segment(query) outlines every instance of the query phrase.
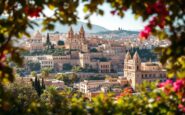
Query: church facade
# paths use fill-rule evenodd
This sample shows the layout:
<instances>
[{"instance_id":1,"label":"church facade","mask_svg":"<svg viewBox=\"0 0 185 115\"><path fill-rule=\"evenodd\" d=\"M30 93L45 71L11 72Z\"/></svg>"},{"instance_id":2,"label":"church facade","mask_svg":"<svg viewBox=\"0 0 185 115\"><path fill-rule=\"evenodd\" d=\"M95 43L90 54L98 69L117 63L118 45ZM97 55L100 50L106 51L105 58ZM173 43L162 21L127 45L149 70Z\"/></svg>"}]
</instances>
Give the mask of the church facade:
<instances>
[{"instance_id":1,"label":"church facade","mask_svg":"<svg viewBox=\"0 0 185 115\"><path fill-rule=\"evenodd\" d=\"M132 87L134 89L135 89L137 84L139 85L140 84L144 82L142 81L150 82L157 81L162 82L166 80L166 71L159 62L150 62L152 61L146 62L141 62L141 60L137 52L136 51L132 59L131 55L128 51L127 53L124 60L124 70L123 68L124 74L124 78L125 76Z\"/></svg>"},{"instance_id":2,"label":"church facade","mask_svg":"<svg viewBox=\"0 0 185 115\"><path fill-rule=\"evenodd\" d=\"M80 29L79 33L74 33L72 27L70 27L70 29L67 34L65 45L66 50L67 49L74 50L78 50L84 52L88 52L88 47L87 42L85 36L85 32L83 27L83 25Z\"/></svg>"}]
</instances>

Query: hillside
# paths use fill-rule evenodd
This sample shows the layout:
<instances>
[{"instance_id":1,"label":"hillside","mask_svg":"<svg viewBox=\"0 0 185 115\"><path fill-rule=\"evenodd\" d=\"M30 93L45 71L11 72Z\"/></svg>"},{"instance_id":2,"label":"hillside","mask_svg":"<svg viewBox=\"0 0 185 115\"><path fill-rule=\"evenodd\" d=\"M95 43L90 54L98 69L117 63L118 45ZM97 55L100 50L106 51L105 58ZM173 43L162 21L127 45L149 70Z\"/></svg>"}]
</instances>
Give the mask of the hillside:
<instances>
[{"instance_id":1,"label":"hillside","mask_svg":"<svg viewBox=\"0 0 185 115\"><path fill-rule=\"evenodd\" d=\"M104 32L109 31L109 30L101 26L96 25L92 24L92 29L89 29L86 24L86 23L79 21L78 22L76 25L72 25L74 31L79 31L81 26L85 27L84 28L87 33L91 33ZM66 33L69 29L69 26L67 25L61 25L61 24L57 22L58 23L53 24L55 25L55 28L52 32ZM34 26L35 29L33 30L30 29L27 31L31 32L38 31L36 30L41 30L42 26L41 26L42 19L35 19L34 21L38 23L39 25L40 23L40 26Z\"/></svg>"},{"instance_id":2,"label":"hillside","mask_svg":"<svg viewBox=\"0 0 185 115\"><path fill-rule=\"evenodd\" d=\"M126 37L131 36L129 37L133 36L137 36L139 32L137 31L122 30L114 30L112 31L108 30L110 31L98 32L95 34L100 35L106 38L112 38L117 39Z\"/></svg>"}]
</instances>

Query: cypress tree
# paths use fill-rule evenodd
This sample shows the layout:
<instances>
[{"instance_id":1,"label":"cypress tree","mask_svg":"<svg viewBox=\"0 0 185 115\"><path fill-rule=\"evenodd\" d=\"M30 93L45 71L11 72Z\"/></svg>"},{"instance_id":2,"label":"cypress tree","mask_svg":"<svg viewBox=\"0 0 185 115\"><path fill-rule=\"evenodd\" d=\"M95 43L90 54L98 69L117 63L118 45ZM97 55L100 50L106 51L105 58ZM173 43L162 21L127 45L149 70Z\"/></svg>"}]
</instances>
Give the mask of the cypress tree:
<instances>
[{"instance_id":1,"label":"cypress tree","mask_svg":"<svg viewBox=\"0 0 185 115\"><path fill-rule=\"evenodd\" d=\"M38 86L37 84L37 89L36 89L39 96L41 95L41 89L40 82L39 78L37 82Z\"/></svg>"},{"instance_id":2,"label":"cypress tree","mask_svg":"<svg viewBox=\"0 0 185 115\"><path fill-rule=\"evenodd\" d=\"M42 87L41 85L43 91L45 88L44 78L42 78Z\"/></svg>"}]
</instances>

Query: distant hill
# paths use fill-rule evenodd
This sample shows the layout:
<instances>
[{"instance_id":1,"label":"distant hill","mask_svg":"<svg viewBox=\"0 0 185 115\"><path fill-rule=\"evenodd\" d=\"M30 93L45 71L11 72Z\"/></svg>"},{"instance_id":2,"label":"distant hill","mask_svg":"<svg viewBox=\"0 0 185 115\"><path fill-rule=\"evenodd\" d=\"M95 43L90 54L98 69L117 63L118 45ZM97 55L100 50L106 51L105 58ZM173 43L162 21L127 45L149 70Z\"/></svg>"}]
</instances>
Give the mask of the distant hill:
<instances>
[{"instance_id":1,"label":"distant hill","mask_svg":"<svg viewBox=\"0 0 185 115\"><path fill-rule=\"evenodd\" d=\"M88 33L92 33L103 32L109 31L109 30L101 26L96 25L92 24L92 29L89 29L86 24L86 23L79 21L78 21L76 25L72 25L74 31L79 31L81 26L83 26L85 31ZM67 25L62 25L58 22L53 25L55 25L55 29L52 31L50 32L55 32L64 33L68 32L69 28L69 26ZM41 30L42 26L41 25L42 19L35 19L34 21L38 23L40 26L34 26L34 30L29 29L28 31L32 33L33 32L39 30Z\"/></svg>"},{"instance_id":2,"label":"distant hill","mask_svg":"<svg viewBox=\"0 0 185 115\"><path fill-rule=\"evenodd\" d=\"M95 33L97 34L107 38L115 38L113 39L119 38L117 39L130 36L136 36L140 33L138 31L134 31L124 30L114 30L112 31L108 30L110 31L99 32Z\"/></svg>"},{"instance_id":3,"label":"distant hill","mask_svg":"<svg viewBox=\"0 0 185 115\"><path fill-rule=\"evenodd\" d=\"M107 31L98 32L96 33L101 35L108 34L118 34L125 35L136 34L140 33L138 31L134 31L122 30L116 30L110 31L111 30Z\"/></svg>"}]
</instances>

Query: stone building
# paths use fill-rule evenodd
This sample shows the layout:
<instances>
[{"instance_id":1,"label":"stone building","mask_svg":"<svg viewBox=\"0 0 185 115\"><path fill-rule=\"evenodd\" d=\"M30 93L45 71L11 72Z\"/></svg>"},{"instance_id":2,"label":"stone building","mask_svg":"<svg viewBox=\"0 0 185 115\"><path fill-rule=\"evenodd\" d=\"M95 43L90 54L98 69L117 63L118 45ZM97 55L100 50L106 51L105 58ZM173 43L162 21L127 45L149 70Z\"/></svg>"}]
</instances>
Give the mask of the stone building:
<instances>
[{"instance_id":1,"label":"stone building","mask_svg":"<svg viewBox=\"0 0 185 115\"><path fill-rule=\"evenodd\" d=\"M124 60L124 77L126 77L128 81L134 89L136 88L136 84L140 84L144 81L150 82L157 81L157 80L161 82L166 80L166 71L159 62L150 62L152 61L146 62L141 62L140 58L137 52L136 51L132 59L131 56L129 52L127 52L127 53Z\"/></svg>"},{"instance_id":2,"label":"stone building","mask_svg":"<svg viewBox=\"0 0 185 115\"><path fill-rule=\"evenodd\" d=\"M37 51L41 51L44 47L43 44L42 35L38 30L37 32L34 36L29 39L28 40L25 46L25 48L29 50L31 52Z\"/></svg>"},{"instance_id":3,"label":"stone building","mask_svg":"<svg viewBox=\"0 0 185 115\"><path fill-rule=\"evenodd\" d=\"M88 52L88 47L87 42L85 38L85 32L83 28L83 25L80 29L79 33L74 33L72 27L70 29L67 34L67 36L65 46L66 49L75 50L79 50L83 52Z\"/></svg>"}]
</instances>

